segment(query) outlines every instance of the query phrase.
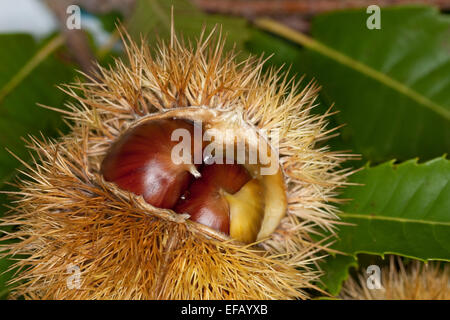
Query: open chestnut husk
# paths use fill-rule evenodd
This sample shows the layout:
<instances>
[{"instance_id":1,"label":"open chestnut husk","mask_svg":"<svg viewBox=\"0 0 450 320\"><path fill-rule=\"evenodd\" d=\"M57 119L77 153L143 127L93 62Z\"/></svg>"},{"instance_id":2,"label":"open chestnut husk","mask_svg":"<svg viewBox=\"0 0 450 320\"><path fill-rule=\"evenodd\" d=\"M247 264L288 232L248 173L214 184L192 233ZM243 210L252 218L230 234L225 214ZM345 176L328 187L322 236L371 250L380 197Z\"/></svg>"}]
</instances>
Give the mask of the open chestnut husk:
<instances>
[{"instance_id":1,"label":"open chestnut husk","mask_svg":"<svg viewBox=\"0 0 450 320\"><path fill-rule=\"evenodd\" d=\"M101 172L106 181L115 183L122 189L142 196L147 203L159 208L171 209L178 213L186 213L190 215L191 220L202 224L241 242L248 243L257 241L259 232L264 229L263 237L274 231L285 214L287 206L285 188L282 177L278 179L270 179L263 175L263 166L258 163L258 157L269 156L273 150L263 155L258 149L271 150L271 146L266 145L262 149L260 144L268 143L259 137L256 129L243 124L243 120L234 115L234 122L230 122L229 114L205 110L201 108L181 108L174 111L143 120L120 137L108 151L101 165ZM275 162L265 166L276 166L272 173L267 175L282 175L276 159L271 159ZM178 149L179 137L188 140L184 150ZM176 161L174 151L183 152L184 162ZM274 198L265 193L278 194L275 211L272 202ZM265 214L271 216L262 228ZM258 152L252 156L254 163L250 164L250 152ZM216 163L208 164L208 157L213 157ZM200 157L195 157L196 147L201 153ZM201 160L196 164L194 157ZM207 150L214 151L207 155ZM196 127L201 132L195 132ZM266 212L266 207L271 209Z\"/></svg>"},{"instance_id":2,"label":"open chestnut husk","mask_svg":"<svg viewBox=\"0 0 450 320\"><path fill-rule=\"evenodd\" d=\"M70 132L57 141L31 138L30 147L35 153L32 163L24 163L26 169L10 213L0 219L0 224L12 229L4 235L0 255L18 257L13 267L23 271L14 278L13 297L46 299L307 299L320 272L316 267L317 254L326 244L316 243L310 235L325 230L333 232L337 217L333 202L348 173L339 166L348 156L339 152L332 152L322 143L331 131L327 126L327 115L311 114L319 89L312 83L301 87L277 71L263 72L263 60L251 57L244 62L236 63L234 53L224 54L224 41L214 32L190 46L173 34L168 45L163 43L155 50L144 44L126 43L128 62L117 61L110 69L101 68L95 79L67 86L65 90L76 102L63 111L70 121ZM176 128L190 134L191 140L182 148L170 138ZM220 145L235 153L235 157L220 153ZM175 150L179 160L174 161L168 150ZM180 144L182 135L174 134Z\"/></svg>"}]
</instances>

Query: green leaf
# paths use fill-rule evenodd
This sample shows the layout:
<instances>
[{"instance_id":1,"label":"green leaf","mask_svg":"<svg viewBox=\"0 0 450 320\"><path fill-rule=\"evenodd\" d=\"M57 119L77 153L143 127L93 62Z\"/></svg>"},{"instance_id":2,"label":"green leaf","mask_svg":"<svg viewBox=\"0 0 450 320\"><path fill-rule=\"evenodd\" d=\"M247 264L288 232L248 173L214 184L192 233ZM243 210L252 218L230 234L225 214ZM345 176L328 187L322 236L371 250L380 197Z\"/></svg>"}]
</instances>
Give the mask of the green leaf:
<instances>
[{"instance_id":1,"label":"green leaf","mask_svg":"<svg viewBox=\"0 0 450 320\"><path fill-rule=\"evenodd\" d=\"M316 78L323 87L322 97L330 104L334 102L340 111L336 118L338 122L346 125L341 131L343 139L350 148L374 162L380 162L395 158L402 161L418 156L422 159L430 159L450 150L450 69L450 19L448 15L440 14L437 9L428 7L395 7L381 10L381 30L368 30L365 25L368 15L362 10L343 11L321 15L315 18L312 24L312 38L264 20L258 21L257 25L278 35L290 39L290 43L274 37L270 40L259 37L246 46L256 52L267 49L268 43L272 41L272 50L275 54L275 61L293 64L293 70ZM303 45L305 49L301 50L293 42Z\"/></svg>"},{"instance_id":2,"label":"green leaf","mask_svg":"<svg viewBox=\"0 0 450 320\"><path fill-rule=\"evenodd\" d=\"M52 51L46 52L47 45L52 41L38 45L31 36L20 34L16 35L0 35L0 40L2 44L0 52L0 68L0 189L4 188L6 182L10 180L19 164L17 160L6 151L7 148L26 161L28 155L22 139L30 134L36 135L42 132L50 136L55 134L62 124L61 116L55 112L39 107L37 103L54 106L62 106L64 99L63 93L54 86L58 84L71 80L74 73L71 67L59 60L54 56L47 57Z\"/></svg>"},{"instance_id":3,"label":"green leaf","mask_svg":"<svg viewBox=\"0 0 450 320\"><path fill-rule=\"evenodd\" d=\"M0 106L0 190L4 191L11 188L6 184L16 175L15 169L20 166L20 162L7 152L6 148L22 159L28 161L29 155L22 138L26 138L29 134L37 135L41 132L47 136L53 136L64 126L61 117L58 113L50 111L36 105L38 103L51 106L62 106L65 99L64 95L55 85L70 81L74 75L73 66L62 61L55 53L62 44L59 36L39 44L29 35L17 34L11 35L1 34L0 39L1 44L0 55ZM6 259L0 259L0 296L6 296L8 290L5 286L5 282L11 277L12 272L2 274L12 263ZM0 194L0 216L4 214L6 199L5 194Z\"/></svg>"},{"instance_id":4,"label":"green leaf","mask_svg":"<svg viewBox=\"0 0 450 320\"><path fill-rule=\"evenodd\" d=\"M394 254L422 260L439 260L450 261L450 161L442 157L420 164L414 159L395 166L392 161L373 167L367 166L361 171L352 176L351 182L361 184L349 187L344 191L343 198L354 199L340 208L342 221L351 225L339 226L338 236L339 240L331 247L350 256L339 255L327 257L321 264L321 268L325 273L321 280L324 287L333 295L337 295L340 290L342 283L348 276L349 267L357 266L357 256L363 253L377 255L382 257L386 254Z\"/></svg>"},{"instance_id":5,"label":"green leaf","mask_svg":"<svg viewBox=\"0 0 450 320\"><path fill-rule=\"evenodd\" d=\"M8 281L13 277L15 270L10 270L6 272L11 266L12 265L14 261L13 260L5 259L0 259L0 300L6 299L8 296L10 288L7 285L7 281Z\"/></svg>"},{"instance_id":6,"label":"green leaf","mask_svg":"<svg viewBox=\"0 0 450 320\"><path fill-rule=\"evenodd\" d=\"M348 277L348 271L350 267L357 267L358 265L357 259L354 256L340 255L331 255L327 257L327 258L320 262L320 268L324 273L320 280L322 287L328 291L331 295L336 296L340 291L342 284Z\"/></svg>"},{"instance_id":7,"label":"green leaf","mask_svg":"<svg viewBox=\"0 0 450 320\"><path fill-rule=\"evenodd\" d=\"M341 226L339 232L339 241L334 248L350 254L365 253L382 255L390 253L423 260L450 260L450 161L444 158L438 158L419 165L416 160L411 160L395 166L392 161L375 167L368 167L352 176L351 181L365 186L352 186L346 189L343 194L344 198L355 199L342 207L340 216L344 222L355 224L356 226Z\"/></svg>"},{"instance_id":8,"label":"green leaf","mask_svg":"<svg viewBox=\"0 0 450 320\"><path fill-rule=\"evenodd\" d=\"M132 16L127 23L127 29L132 37L136 40L140 39L141 35L147 36L147 40L152 44L156 42L157 37L166 40L170 38L171 16L171 8L173 7L174 22L177 33L181 33L181 35L192 42L199 38L203 28L208 32L212 30L216 25L222 27L222 31L227 37L226 49L232 49L236 43L236 50L243 50L243 43L250 38L250 33L253 31L248 27L245 19L220 15L209 15L202 12L190 2L186 0L137 0L136 7Z\"/></svg>"},{"instance_id":9,"label":"green leaf","mask_svg":"<svg viewBox=\"0 0 450 320\"><path fill-rule=\"evenodd\" d=\"M113 10L112 11L101 14L97 14L96 16L100 21L103 27L107 32L112 33L116 31L116 26L117 24L122 22L123 20L123 15L120 11Z\"/></svg>"}]
</instances>

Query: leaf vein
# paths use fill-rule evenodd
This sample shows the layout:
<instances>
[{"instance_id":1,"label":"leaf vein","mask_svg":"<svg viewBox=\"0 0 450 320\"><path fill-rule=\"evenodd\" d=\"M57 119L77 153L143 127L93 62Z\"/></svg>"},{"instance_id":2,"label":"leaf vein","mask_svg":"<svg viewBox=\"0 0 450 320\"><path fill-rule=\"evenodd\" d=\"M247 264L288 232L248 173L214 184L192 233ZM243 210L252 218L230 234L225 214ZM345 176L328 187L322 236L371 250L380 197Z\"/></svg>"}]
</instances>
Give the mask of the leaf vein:
<instances>
[{"instance_id":1,"label":"leaf vein","mask_svg":"<svg viewBox=\"0 0 450 320\"><path fill-rule=\"evenodd\" d=\"M418 219L411 219L395 217L386 216L372 215L361 214L345 213L340 213L339 216L345 218L367 219L368 220L380 220L393 221L405 223L417 223L434 225L449 226L450 228L450 222L440 221L430 221Z\"/></svg>"}]
</instances>

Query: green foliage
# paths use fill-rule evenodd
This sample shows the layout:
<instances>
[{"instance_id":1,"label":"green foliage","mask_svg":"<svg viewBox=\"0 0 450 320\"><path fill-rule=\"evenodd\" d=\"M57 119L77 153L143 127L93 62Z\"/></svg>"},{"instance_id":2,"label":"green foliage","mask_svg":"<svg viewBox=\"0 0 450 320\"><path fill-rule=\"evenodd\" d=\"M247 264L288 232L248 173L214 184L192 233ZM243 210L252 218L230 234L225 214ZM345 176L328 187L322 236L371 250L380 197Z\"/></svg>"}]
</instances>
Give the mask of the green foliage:
<instances>
[{"instance_id":1,"label":"green foliage","mask_svg":"<svg viewBox=\"0 0 450 320\"><path fill-rule=\"evenodd\" d=\"M351 182L362 183L365 187L353 186L346 188L342 196L353 200L341 208L343 221L357 225L359 227L347 226L341 226L339 233L340 240L334 248L344 252L354 254L363 252L383 255L387 253L392 253L424 260L450 260L450 161L444 158L438 158L419 165L414 159L395 166L391 161L375 167L367 166L351 178Z\"/></svg>"},{"instance_id":2,"label":"green foliage","mask_svg":"<svg viewBox=\"0 0 450 320\"><path fill-rule=\"evenodd\" d=\"M60 108L66 98L62 92L55 87L59 84L71 81L74 75L73 66L62 60L60 55L54 54L38 62L36 67L7 92L3 90L26 64L36 58L36 54L48 44L47 40L39 44L29 35L15 34L13 35L0 35L1 48L0 53L0 91L2 95L0 102L0 190L4 191L13 189L7 184L16 174L16 168L20 168L20 162L9 153L7 149L26 162L29 157L28 151L22 138L26 138L30 135L37 135L41 133L48 137L55 136L59 130L63 129L63 121L58 113L39 107L37 103ZM13 274L13 272L3 273L13 263L6 259L0 259L0 298L7 295L8 290L5 284ZM4 206L7 202L5 194L0 194L0 217L6 209ZM64 54L60 50L58 54Z\"/></svg>"},{"instance_id":3,"label":"green foliage","mask_svg":"<svg viewBox=\"0 0 450 320\"><path fill-rule=\"evenodd\" d=\"M382 30L369 30L363 27L367 16L364 11L356 10L331 13L315 17L312 26L313 45L303 42L303 48L278 36L266 34L255 34L245 47L256 53L272 48L274 55L270 62L280 65L291 64L293 72L315 78L322 87L321 100L325 102L319 109L334 102L339 113L331 119L332 125L347 124L341 130L341 137L332 141L333 148L349 149L362 154L364 160L376 163L392 159L407 160L414 157L430 159L450 150L450 84L448 77L450 70L449 32L450 28L450 18L431 7L401 7L382 10ZM372 168L367 167L350 180L364 185L349 187L341 197L354 199L342 208L342 219L354 226L341 226L338 235L340 240L333 248L351 255L339 255L327 258L321 265L325 273L321 280L329 292L334 295L338 293L342 283L348 276L349 267L358 265L356 255L363 252L379 255L392 253L424 260L435 259L450 261L450 204L450 191L448 184L450 171L448 160L441 158L419 165L413 159L395 167L391 162ZM342 63L342 55L349 60L350 64Z\"/></svg>"},{"instance_id":4,"label":"green foliage","mask_svg":"<svg viewBox=\"0 0 450 320\"><path fill-rule=\"evenodd\" d=\"M61 83L70 81L74 75L73 66L65 64L54 54L43 61L20 83L10 92L0 100L0 189L4 188L6 183L15 175L14 169L19 166L19 162L7 152L6 148L22 159L27 160L28 154L22 139L31 134L36 136L41 132L48 136L54 135L61 126L62 122L60 115L55 112L39 107L37 103L45 105L61 107L65 98L63 93L57 90L55 86ZM0 55L2 62L0 66L0 89L4 87L38 51L45 43L37 44L31 36L20 34L15 35L0 35L0 40L2 44Z\"/></svg>"},{"instance_id":5,"label":"green foliage","mask_svg":"<svg viewBox=\"0 0 450 320\"><path fill-rule=\"evenodd\" d=\"M339 240L332 248L352 256L340 256L328 258L323 265L327 274L322 280L329 291L333 294L337 294L341 283L347 276L349 267L355 264L356 255L362 253L373 254L383 256L387 254L395 254L422 260L439 260L450 261L450 161L442 157L420 164L414 159L395 166L392 161L373 167L367 165L364 169L352 176L351 181L364 186L357 185L346 188L342 196L353 201L341 207L342 212L340 216L343 222L353 225L340 225L338 234Z\"/></svg>"},{"instance_id":6,"label":"green foliage","mask_svg":"<svg viewBox=\"0 0 450 320\"><path fill-rule=\"evenodd\" d=\"M436 9L427 7L396 7L382 10L381 30L369 30L364 26L368 15L362 10L343 11L325 14L315 18L312 25L312 36L319 46L325 46L326 53L315 48L301 49L294 44L273 36L269 38L257 34L246 47L256 52L267 51L269 44L275 54L272 62L280 64L292 64L294 71L315 78L323 88L321 97L329 104L335 103L338 113L334 119L338 124L347 124L341 129L343 144L373 162L387 161L394 158L403 161L415 157L419 157L424 160L439 156L450 149L450 84L448 77L450 70L449 38L450 20L448 16L439 13ZM342 56L352 59L350 65L343 63Z\"/></svg>"},{"instance_id":7,"label":"green foliage","mask_svg":"<svg viewBox=\"0 0 450 320\"><path fill-rule=\"evenodd\" d=\"M117 11L111 11L98 16L99 19L104 29L109 32L115 32L116 28L116 25L122 22L123 18L123 14Z\"/></svg>"},{"instance_id":8,"label":"green foliage","mask_svg":"<svg viewBox=\"0 0 450 320\"><path fill-rule=\"evenodd\" d=\"M222 29L223 34L227 37L226 49L231 49L236 45L236 50L243 50L244 41L250 38L250 34L253 32L244 19L219 15L209 15L202 12L191 3L185 0L137 0L136 9L133 15L129 20L127 24L129 33L135 40L139 41L142 36L146 36L149 43L154 44L158 38L168 40L170 35L171 15L172 6L175 25L177 32L181 33L183 37L192 42L198 39L203 29L208 33L216 26Z\"/></svg>"},{"instance_id":9,"label":"green foliage","mask_svg":"<svg viewBox=\"0 0 450 320\"><path fill-rule=\"evenodd\" d=\"M11 259L0 259L0 300L3 299L7 298L10 288L7 284L7 283L14 275L17 269L9 270L14 261Z\"/></svg>"},{"instance_id":10,"label":"green foliage","mask_svg":"<svg viewBox=\"0 0 450 320\"><path fill-rule=\"evenodd\" d=\"M320 266L321 269L324 273L321 279L321 284L331 295L336 296L339 292L341 288L342 283L347 279L349 275L348 271L350 267L357 267L358 265L357 259L353 256L339 254L337 255L332 255L328 256L325 260L321 261Z\"/></svg>"}]
</instances>

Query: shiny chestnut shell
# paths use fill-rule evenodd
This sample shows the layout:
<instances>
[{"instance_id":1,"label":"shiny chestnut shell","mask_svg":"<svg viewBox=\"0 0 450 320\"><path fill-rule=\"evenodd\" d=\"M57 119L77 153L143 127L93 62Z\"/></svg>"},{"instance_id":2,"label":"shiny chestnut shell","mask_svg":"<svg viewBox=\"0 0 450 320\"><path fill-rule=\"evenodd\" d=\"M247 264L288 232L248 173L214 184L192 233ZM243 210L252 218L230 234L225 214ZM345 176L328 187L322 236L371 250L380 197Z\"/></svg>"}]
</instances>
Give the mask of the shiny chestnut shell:
<instances>
[{"instance_id":1,"label":"shiny chestnut shell","mask_svg":"<svg viewBox=\"0 0 450 320\"><path fill-rule=\"evenodd\" d=\"M193 177L189 171L189 164L174 164L171 158L172 148L180 142L171 140L172 132L176 129L187 129L193 138L194 126L191 122L179 119L157 119L141 124L130 130L115 143L109 151L102 163L101 170L105 180L116 183L120 188L142 196L146 202L156 207L169 209L173 207L183 193L187 188ZM192 143L191 154L193 156L193 141Z\"/></svg>"},{"instance_id":2,"label":"shiny chestnut shell","mask_svg":"<svg viewBox=\"0 0 450 320\"><path fill-rule=\"evenodd\" d=\"M224 196L225 192L229 194L234 194L240 190L247 182L251 180L251 176L243 166L238 164L214 164L210 165L205 165L200 169L201 177L195 180L176 205L174 210L179 213L187 213L191 215L191 219L195 221L222 232L226 234L230 233L230 208Z\"/></svg>"}]
</instances>

